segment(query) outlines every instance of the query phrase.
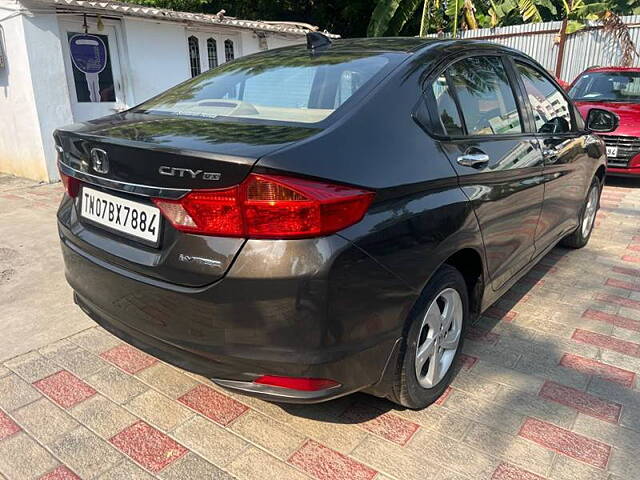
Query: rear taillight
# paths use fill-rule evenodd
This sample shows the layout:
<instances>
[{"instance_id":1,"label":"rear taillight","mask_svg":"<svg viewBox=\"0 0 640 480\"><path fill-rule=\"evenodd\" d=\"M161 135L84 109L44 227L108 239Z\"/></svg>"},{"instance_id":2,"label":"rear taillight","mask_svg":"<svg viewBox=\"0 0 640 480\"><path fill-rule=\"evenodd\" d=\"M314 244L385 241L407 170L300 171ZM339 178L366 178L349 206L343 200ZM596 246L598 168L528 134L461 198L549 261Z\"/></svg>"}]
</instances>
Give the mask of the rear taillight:
<instances>
[{"instance_id":1,"label":"rear taillight","mask_svg":"<svg viewBox=\"0 0 640 480\"><path fill-rule=\"evenodd\" d=\"M330 234L354 224L361 220L374 197L375 193L355 188L282 176L250 174L241 185L225 189L193 192L178 200L153 199L154 203L160 208L164 215L178 230L207 235L260 238L306 238Z\"/></svg>"},{"instance_id":2,"label":"rear taillight","mask_svg":"<svg viewBox=\"0 0 640 480\"><path fill-rule=\"evenodd\" d=\"M60 178L66 192L70 197L74 198L78 196L80 186L80 182L75 178L64 174L60 171Z\"/></svg>"},{"instance_id":3,"label":"rear taillight","mask_svg":"<svg viewBox=\"0 0 640 480\"><path fill-rule=\"evenodd\" d=\"M288 389L304 391L314 391L323 390L339 386L341 385L334 380L319 378L293 377L265 375L254 380L253 383L279 387Z\"/></svg>"}]
</instances>

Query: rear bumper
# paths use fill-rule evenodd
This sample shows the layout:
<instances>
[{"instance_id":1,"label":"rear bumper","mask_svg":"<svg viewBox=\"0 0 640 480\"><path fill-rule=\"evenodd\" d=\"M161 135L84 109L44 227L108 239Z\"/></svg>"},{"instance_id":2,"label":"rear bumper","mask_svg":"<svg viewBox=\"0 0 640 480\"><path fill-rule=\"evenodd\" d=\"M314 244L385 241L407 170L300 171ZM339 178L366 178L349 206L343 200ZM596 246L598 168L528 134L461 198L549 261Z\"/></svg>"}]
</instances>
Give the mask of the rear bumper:
<instances>
[{"instance_id":1,"label":"rear bumper","mask_svg":"<svg viewBox=\"0 0 640 480\"><path fill-rule=\"evenodd\" d=\"M74 243L72 233L59 223L59 228L67 280L74 290L77 304L95 321L122 339L163 360L212 379L223 386L276 401L306 403L323 401L380 384L386 366L400 336L404 319L415 298L400 281L341 237L335 236L313 241L292 241L296 255L281 255L280 264L264 266L266 241L249 241L225 277L212 285L196 288L169 285L110 264L84 251ZM341 386L312 393L258 385L251 382L261 375L276 375L333 379ZM306 268L297 270L281 262L299 263L306 259ZM277 249L288 248L281 243Z\"/></svg>"}]
</instances>

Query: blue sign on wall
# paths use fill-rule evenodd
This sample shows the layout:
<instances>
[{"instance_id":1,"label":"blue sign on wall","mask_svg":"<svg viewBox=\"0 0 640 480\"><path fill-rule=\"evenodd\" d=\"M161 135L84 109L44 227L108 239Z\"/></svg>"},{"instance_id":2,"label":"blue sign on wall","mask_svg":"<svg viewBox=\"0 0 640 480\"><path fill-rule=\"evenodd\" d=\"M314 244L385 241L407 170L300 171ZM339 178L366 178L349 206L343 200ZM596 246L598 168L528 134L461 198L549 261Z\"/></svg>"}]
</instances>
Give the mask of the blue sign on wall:
<instances>
[{"instance_id":1,"label":"blue sign on wall","mask_svg":"<svg viewBox=\"0 0 640 480\"><path fill-rule=\"evenodd\" d=\"M106 46L102 39L97 35L85 34L75 34L69 40L70 55L74 66L81 72L85 74L90 100L92 102L100 102L101 98L99 82L99 75L106 67L108 60L108 51Z\"/></svg>"}]
</instances>

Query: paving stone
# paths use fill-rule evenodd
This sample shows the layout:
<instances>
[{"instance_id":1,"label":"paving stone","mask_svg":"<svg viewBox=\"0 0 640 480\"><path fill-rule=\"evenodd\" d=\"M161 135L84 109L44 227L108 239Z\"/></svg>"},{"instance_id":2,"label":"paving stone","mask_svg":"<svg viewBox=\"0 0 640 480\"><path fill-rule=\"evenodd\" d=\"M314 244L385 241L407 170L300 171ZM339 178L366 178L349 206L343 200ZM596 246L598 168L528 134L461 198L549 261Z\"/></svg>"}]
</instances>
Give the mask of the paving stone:
<instances>
[{"instance_id":1,"label":"paving stone","mask_svg":"<svg viewBox=\"0 0 640 480\"><path fill-rule=\"evenodd\" d=\"M240 480L286 479L289 480L308 480L308 477L287 464L281 462L275 458L260 450L253 447L245 451L228 465L227 469L232 475Z\"/></svg>"},{"instance_id":2,"label":"paving stone","mask_svg":"<svg viewBox=\"0 0 640 480\"><path fill-rule=\"evenodd\" d=\"M446 408L460 415L485 425L491 426L501 431L508 433L516 433L520 428L524 420L524 414L516 412L503 402L487 402L481 401L463 392L454 391L450 396L447 402Z\"/></svg>"},{"instance_id":3,"label":"paving stone","mask_svg":"<svg viewBox=\"0 0 640 480\"><path fill-rule=\"evenodd\" d=\"M47 473L43 476L38 479L40 480L82 480L75 473L71 471L68 467L62 465L57 467L53 470Z\"/></svg>"},{"instance_id":4,"label":"paving stone","mask_svg":"<svg viewBox=\"0 0 640 480\"><path fill-rule=\"evenodd\" d=\"M21 432L6 438L0 442L0 471L10 479L26 479L35 478L48 472L55 468L58 462L50 453L23 432Z\"/></svg>"},{"instance_id":5,"label":"paving stone","mask_svg":"<svg viewBox=\"0 0 640 480\"><path fill-rule=\"evenodd\" d=\"M117 366L126 372L132 374L138 373L144 369L149 367L157 362L158 360L137 349L127 344L123 344L100 354L101 357L106 360Z\"/></svg>"},{"instance_id":6,"label":"paving stone","mask_svg":"<svg viewBox=\"0 0 640 480\"><path fill-rule=\"evenodd\" d=\"M435 477L436 480L470 480L470 477L459 473L448 470L442 470ZM375 478L376 480L385 478L380 476Z\"/></svg>"},{"instance_id":7,"label":"paving stone","mask_svg":"<svg viewBox=\"0 0 640 480\"><path fill-rule=\"evenodd\" d=\"M108 367L87 378L86 382L116 403L123 404L127 402L150 388L135 378L123 372L115 367Z\"/></svg>"},{"instance_id":8,"label":"paving stone","mask_svg":"<svg viewBox=\"0 0 640 480\"><path fill-rule=\"evenodd\" d=\"M559 365L568 369L572 369L584 375L590 375L611 382L617 383L626 387L632 387L635 381L636 374L632 371L623 369L594 360L570 354L565 354L561 359Z\"/></svg>"},{"instance_id":9,"label":"paving stone","mask_svg":"<svg viewBox=\"0 0 640 480\"><path fill-rule=\"evenodd\" d=\"M495 397L496 393L500 390L500 384L491 381L485 377L474 374L476 373L461 371L456 374L453 379L452 385L455 389L464 391L474 396L482 398L486 400L490 400Z\"/></svg>"},{"instance_id":10,"label":"paving stone","mask_svg":"<svg viewBox=\"0 0 640 480\"><path fill-rule=\"evenodd\" d=\"M16 424L14 420L1 410L0 411L0 440L7 438L21 431L21 427Z\"/></svg>"},{"instance_id":11,"label":"paving stone","mask_svg":"<svg viewBox=\"0 0 640 480\"><path fill-rule=\"evenodd\" d=\"M561 385L554 382L545 382L539 394L542 397L547 399L575 409L585 414L613 423L617 423L619 419L622 407L620 404L608 401L585 392Z\"/></svg>"},{"instance_id":12,"label":"paving stone","mask_svg":"<svg viewBox=\"0 0 640 480\"><path fill-rule=\"evenodd\" d=\"M561 405L555 403L548 400L507 387L503 387L496 397L495 402L522 415L534 417L560 426L567 427L571 426L577 414L574 409Z\"/></svg>"},{"instance_id":13,"label":"paving stone","mask_svg":"<svg viewBox=\"0 0 640 480\"><path fill-rule=\"evenodd\" d=\"M460 441L473 421L459 413L437 405L430 405L429 407L418 410L406 409L397 411L397 414L420 425L424 428L435 431L443 435ZM521 420L513 426L514 432L518 430ZM472 401L476 404L478 402Z\"/></svg>"},{"instance_id":14,"label":"paving stone","mask_svg":"<svg viewBox=\"0 0 640 480\"><path fill-rule=\"evenodd\" d=\"M196 479L219 480L233 480L233 477L228 473L215 466L196 455L190 452L173 463L159 473L159 477L164 480L189 480Z\"/></svg>"},{"instance_id":15,"label":"paving stone","mask_svg":"<svg viewBox=\"0 0 640 480\"><path fill-rule=\"evenodd\" d=\"M77 346L71 342L65 339L63 339L41 348L38 350L41 355L46 358L52 358L65 352L71 351L77 349Z\"/></svg>"},{"instance_id":16,"label":"paving stone","mask_svg":"<svg viewBox=\"0 0 640 480\"><path fill-rule=\"evenodd\" d=\"M297 450L291 456L287 462L303 471L312 477L321 480L345 479L364 480L370 480L377 475L377 471L358 462L346 456L312 440L308 440Z\"/></svg>"},{"instance_id":17,"label":"paving stone","mask_svg":"<svg viewBox=\"0 0 640 480\"><path fill-rule=\"evenodd\" d=\"M78 423L60 408L51 401L45 398L42 398L13 412L14 418L37 440L44 445L48 445L61 436L77 427Z\"/></svg>"},{"instance_id":18,"label":"paving stone","mask_svg":"<svg viewBox=\"0 0 640 480\"><path fill-rule=\"evenodd\" d=\"M275 420L260 413L253 411L249 411L232 423L229 428L241 436L255 444L259 445L276 457L286 460L295 450L301 446L305 439L305 436L300 434Z\"/></svg>"},{"instance_id":19,"label":"paving stone","mask_svg":"<svg viewBox=\"0 0 640 480\"><path fill-rule=\"evenodd\" d=\"M571 358L584 358L584 360L592 360L583 357L579 357L572 354L566 354L557 359L556 356L547 352L547 356L538 358L522 358L514 368L523 373L536 376L548 380L552 380L558 383L579 389L584 389L588 385L589 379L588 375L583 371L572 368L567 368L562 362L561 358L567 357L571 355Z\"/></svg>"},{"instance_id":20,"label":"paving stone","mask_svg":"<svg viewBox=\"0 0 640 480\"><path fill-rule=\"evenodd\" d=\"M139 379L172 398L176 398L186 393L193 388L198 385L198 382L184 373L163 363L160 362L141 371L136 375Z\"/></svg>"},{"instance_id":21,"label":"paving stone","mask_svg":"<svg viewBox=\"0 0 640 480\"><path fill-rule=\"evenodd\" d=\"M154 477L131 461L127 460L113 467L102 474L98 478L98 480L152 480Z\"/></svg>"},{"instance_id":22,"label":"paving stone","mask_svg":"<svg viewBox=\"0 0 640 480\"><path fill-rule=\"evenodd\" d=\"M171 435L182 444L215 465L221 467L225 466L247 448L247 442L213 422L197 415L177 428Z\"/></svg>"},{"instance_id":23,"label":"paving stone","mask_svg":"<svg viewBox=\"0 0 640 480\"><path fill-rule=\"evenodd\" d=\"M549 478L552 480L608 480L608 474L604 471L590 466L584 463L572 459L563 455L557 455L550 473Z\"/></svg>"},{"instance_id":24,"label":"paving stone","mask_svg":"<svg viewBox=\"0 0 640 480\"><path fill-rule=\"evenodd\" d=\"M381 472L391 475L396 478L428 480L436 478L440 470L439 459L434 462L430 461L426 455L417 455L412 451L381 439L370 435L359 445L354 449L350 456L364 464L369 466ZM392 458L396 460L393 463L388 460Z\"/></svg>"},{"instance_id":25,"label":"paving stone","mask_svg":"<svg viewBox=\"0 0 640 480\"><path fill-rule=\"evenodd\" d=\"M0 407L10 412L34 401L41 397L40 393L30 385L12 373L11 375L1 378L0 379Z\"/></svg>"},{"instance_id":26,"label":"paving stone","mask_svg":"<svg viewBox=\"0 0 640 480\"><path fill-rule=\"evenodd\" d=\"M571 338L575 341L596 346L600 348L615 351L623 354L637 357L640 356L640 344L619 339L608 335L604 335L577 328Z\"/></svg>"},{"instance_id":27,"label":"paving stone","mask_svg":"<svg viewBox=\"0 0 640 480\"><path fill-rule=\"evenodd\" d=\"M105 397L99 394L75 406L69 410L69 414L80 422L103 438L108 439L120 431L134 423L138 419L122 407L116 404Z\"/></svg>"},{"instance_id":28,"label":"paving stone","mask_svg":"<svg viewBox=\"0 0 640 480\"><path fill-rule=\"evenodd\" d=\"M53 357L51 359L80 378L85 378L107 367L109 364L97 356L80 348L76 348L72 350L67 350Z\"/></svg>"},{"instance_id":29,"label":"paving stone","mask_svg":"<svg viewBox=\"0 0 640 480\"><path fill-rule=\"evenodd\" d=\"M563 454L602 469L606 467L611 453L611 447L608 445L593 439L579 435L546 422L530 418L523 425L519 435L547 448Z\"/></svg>"},{"instance_id":30,"label":"paving stone","mask_svg":"<svg viewBox=\"0 0 640 480\"><path fill-rule=\"evenodd\" d=\"M9 368L26 381L30 383L55 373L62 368L45 358L39 352L30 352L26 354L15 358L9 361L5 362L5 366Z\"/></svg>"},{"instance_id":31,"label":"paving stone","mask_svg":"<svg viewBox=\"0 0 640 480\"><path fill-rule=\"evenodd\" d=\"M49 446L51 450L63 463L67 465L82 478L90 478L106 471L118 463L122 461L123 457L114 448L84 427L79 427L74 430L68 432L60 437Z\"/></svg>"},{"instance_id":32,"label":"paving stone","mask_svg":"<svg viewBox=\"0 0 640 480\"><path fill-rule=\"evenodd\" d=\"M350 423L355 424L364 429L374 434L400 445L404 445L408 442L418 429L419 425L403 418L390 412L382 412L369 404L362 402L356 402L343 412L340 418Z\"/></svg>"},{"instance_id":33,"label":"paving stone","mask_svg":"<svg viewBox=\"0 0 640 480\"><path fill-rule=\"evenodd\" d=\"M510 464L506 462L502 462L494 472L490 480L546 480L538 475Z\"/></svg>"},{"instance_id":34,"label":"paving stone","mask_svg":"<svg viewBox=\"0 0 640 480\"><path fill-rule=\"evenodd\" d=\"M111 438L109 442L122 452L153 473L158 473L187 453L187 449L174 440L158 430L142 421L139 421L134 424L126 428Z\"/></svg>"},{"instance_id":35,"label":"paving stone","mask_svg":"<svg viewBox=\"0 0 640 480\"><path fill-rule=\"evenodd\" d=\"M71 337L70 340L77 345L97 355L112 348L116 347L122 344L120 340L104 330L98 327L94 327L79 333Z\"/></svg>"},{"instance_id":36,"label":"paving stone","mask_svg":"<svg viewBox=\"0 0 640 480\"><path fill-rule=\"evenodd\" d=\"M637 478L638 473L640 470L640 457L637 450L629 449L615 448L612 452L610 461L608 467L608 469L611 473L616 474L625 479L633 479Z\"/></svg>"},{"instance_id":37,"label":"paving stone","mask_svg":"<svg viewBox=\"0 0 640 480\"><path fill-rule=\"evenodd\" d=\"M551 465L554 456L554 452L521 438L501 432L484 425L474 424L467 433L463 441L467 444L477 449L482 450L491 455L500 457L511 463L537 474L544 475Z\"/></svg>"},{"instance_id":38,"label":"paving stone","mask_svg":"<svg viewBox=\"0 0 640 480\"><path fill-rule=\"evenodd\" d=\"M295 431L314 439L327 446L342 453L348 453L356 446L367 436L367 432L353 424L335 423L336 417L331 416L311 418L294 414L287 417L287 424L291 426Z\"/></svg>"},{"instance_id":39,"label":"paving stone","mask_svg":"<svg viewBox=\"0 0 640 480\"><path fill-rule=\"evenodd\" d=\"M212 420L222 425L226 425L241 415L248 409L246 406L230 397L219 392L205 385L199 385L177 399L182 403Z\"/></svg>"},{"instance_id":40,"label":"paving stone","mask_svg":"<svg viewBox=\"0 0 640 480\"><path fill-rule=\"evenodd\" d=\"M11 370L1 365L0 366L0 378L7 376L11 373Z\"/></svg>"},{"instance_id":41,"label":"paving stone","mask_svg":"<svg viewBox=\"0 0 640 480\"><path fill-rule=\"evenodd\" d=\"M168 431L172 430L177 426L183 423L196 414L192 411L176 402L153 390L148 390L130 401L125 405L129 410L152 425L164 431Z\"/></svg>"},{"instance_id":42,"label":"paving stone","mask_svg":"<svg viewBox=\"0 0 640 480\"><path fill-rule=\"evenodd\" d=\"M473 370L474 374L484 377L494 382L503 384L524 392L536 394L544 382L544 379L512 369L503 367L486 361L482 361L477 363Z\"/></svg>"},{"instance_id":43,"label":"paving stone","mask_svg":"<svg viewBox=\"0 0 640 480\"><path fill-rule=\"evenodd\" d=\"M411 452L415 455L430 459L435 459L439 465L464 473L474 478L488 478L500 462L497 458L485 454L476 449L454 440L425 430L419 430L404 448Z\"/></svg>"},{"instance_id":44,"label":"paving stone","mask_svg":"<svg viewBox=\"0 0 640 480\"><path fill-rule=\"evenodd\" d=\"M61 371L35 382L34 386L57 404L64 408L69 408L87 399L96 394L95 390L84 382L69 372L62 369Z\"/></svg>"}]
</instances>

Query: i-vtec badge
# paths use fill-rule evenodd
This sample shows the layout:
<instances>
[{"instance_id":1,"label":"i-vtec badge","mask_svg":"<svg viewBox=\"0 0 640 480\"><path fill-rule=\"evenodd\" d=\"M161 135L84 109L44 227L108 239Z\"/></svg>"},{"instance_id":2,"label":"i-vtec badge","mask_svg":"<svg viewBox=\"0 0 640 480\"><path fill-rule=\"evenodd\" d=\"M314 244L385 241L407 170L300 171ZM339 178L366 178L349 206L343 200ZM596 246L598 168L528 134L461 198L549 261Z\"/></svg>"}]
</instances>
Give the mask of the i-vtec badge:
<instances>
[{"instance_id":1,"label":"i-vtec badge","mask_svg":"<svg viewBox=\"0 0 640 480\"><path fill-rule=\"evenodd\" d=\"M184 177L193 179L200 178L203 180L216 181L221 180L221 173L213 172L206 172L202 170L196 170L185 168L174 167L166 166L161 166L158 171L162 175L185 178Z\"/></svg>"}]
</instances>

